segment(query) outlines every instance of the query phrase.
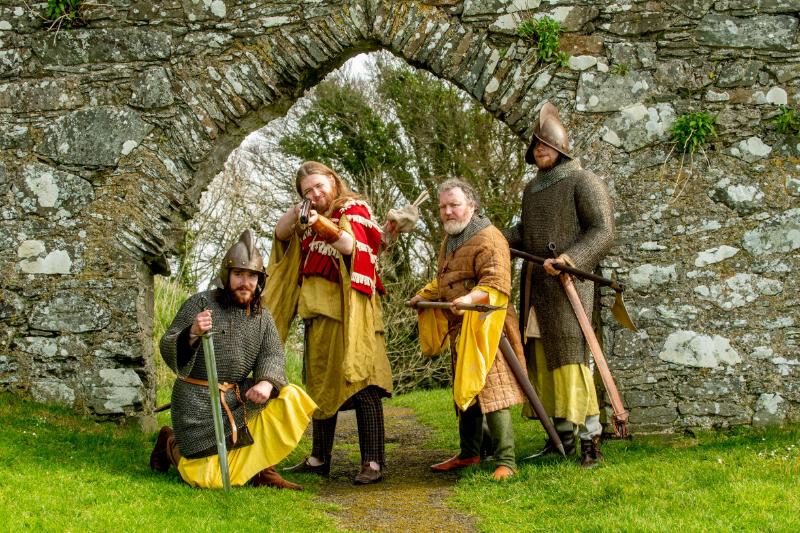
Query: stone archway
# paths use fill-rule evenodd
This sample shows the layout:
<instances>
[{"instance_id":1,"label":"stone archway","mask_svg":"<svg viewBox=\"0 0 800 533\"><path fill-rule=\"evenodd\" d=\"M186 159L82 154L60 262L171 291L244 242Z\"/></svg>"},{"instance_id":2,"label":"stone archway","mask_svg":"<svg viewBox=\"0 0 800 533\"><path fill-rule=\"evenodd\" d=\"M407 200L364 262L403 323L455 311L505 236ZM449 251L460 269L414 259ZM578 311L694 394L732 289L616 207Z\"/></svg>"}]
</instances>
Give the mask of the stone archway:
<instances>
[{"instance_id":1,"label":"stone archway","mask_svg":"<svg viewBox=\"0 0 800 533\"><path fill-rule=\"evenodd\" d=\"M778 421L798 415L800 390L782 380L799 372L786 347L796 343L798 315L786 283L798 265L798 181L793 169L796 148L781 145L759 121L776 111L775 103L796 103L798 77L797 8L783 1L688 2L684 5L542 2L538 0L318 1L313 2L174 0L159 3L123 2L91 11L87 28L47 34L33 14L21 8L0 7L0 125L0 190L7 199L2 218L0 385L41 399L59 401L101 416L149 416L154 402L151 354L152 274L164 272L182 220L191 217L200 193L244 135L282 115L301 94L354 53L382 48L461 87L525 139L538 105L547 98L560 105L586 164L606 177L618 201L620 243L605 265L631 282L643 331L639 336L609 328L608 346L635 423L647 428ZM658 180L667 128L676 115L701 106L719 113L721 138L706 173L689 184L686 204L669 206L668 184ZM561 47L574 56L567 68L537 63L534 50L513 34L521 13L547 14L562 21L567 31ZM785 195L773 184L783 178Z\"/></svg>"}]
</instances>

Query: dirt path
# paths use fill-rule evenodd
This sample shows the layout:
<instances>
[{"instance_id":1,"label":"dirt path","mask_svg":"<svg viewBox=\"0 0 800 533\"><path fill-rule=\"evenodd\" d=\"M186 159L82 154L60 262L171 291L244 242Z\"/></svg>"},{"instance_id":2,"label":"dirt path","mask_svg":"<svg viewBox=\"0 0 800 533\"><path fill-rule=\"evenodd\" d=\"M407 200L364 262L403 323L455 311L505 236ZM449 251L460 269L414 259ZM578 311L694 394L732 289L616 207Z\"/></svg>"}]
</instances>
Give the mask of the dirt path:
<instances>
[{"instance_id":1,"label":"dirt path","mask_svg":"<svg viewBox=\"0 0 800 533\"><path fill-rule=\"evenodd\" d=\"M339 413L330 479L319 487L319 501L337 505L340 509L332 513L341 528L349 530L407 532L476 532L473 518L446 505L458 474L432 474L429 469L430 465L446 458L451 451L421 449L420 444L425 441L429 430L418 423L410 409L385 407L387 445L387 465L385 477L380 483L366 486L354 486L351 481L359 468L358 442L354 411Z\"/></svg>"}]
</instances>

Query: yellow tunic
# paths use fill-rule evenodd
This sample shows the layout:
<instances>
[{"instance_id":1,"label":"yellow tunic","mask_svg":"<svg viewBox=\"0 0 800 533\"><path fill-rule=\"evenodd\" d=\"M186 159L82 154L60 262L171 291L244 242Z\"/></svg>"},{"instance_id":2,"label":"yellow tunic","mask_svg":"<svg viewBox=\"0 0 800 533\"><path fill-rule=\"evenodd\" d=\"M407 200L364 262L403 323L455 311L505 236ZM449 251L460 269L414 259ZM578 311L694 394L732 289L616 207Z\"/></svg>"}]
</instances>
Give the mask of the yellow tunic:
<instances>
[{"instance_id":1,"label":"yellow tunic","mask_svg":"<svg viewBox=\"0 0 800 533\"><path fill-rule=\"evenodd\" d=\"M266 407L248 421L248 427L254 439L254 444L227 452L231 485L240 486L246 483L261 470L275 465L285 458L297 445L301 439L316 405L310 397L300 388L291 384L282 388L278 397L270 400ZM192 487L207 488L223 488L218 455L194 459L181 458L178 464L178 470L183 480Z\"/></svg>"},{"instance_id":2,"label":"yellow tunic","mask_svg":"<svg viewBox=\"0 0 800 533\"><path fill-rule=\"evenodd\" d=\"M533 350L535 357L535 371L528 374L545 409L551 417L565 419L577 425L583 424L587 416L598 415L599 411L598 401L592 375L588 367L582 364L567 364L552 370L548 370L543 343L538 339L527 340L534 343ZM534 416L530 405L526 403L524 411L525 416Z\"/></svg>"},{"instance_id":3,"label":"yellow tunic","mask_svg":"<svg viewBox=\"0 0 800 533\"><path fill-rule=\"evenodd\" d=\"M304 362L306 389L318 406L313 418L323 419L332 417L351 396L370 385L376 385L388 393L392 392L392 376L384 342L384 328L380 298L376 291L371 297L350 288L350 276L345 260L339 255L340 283L335 283L318 276L306 277L301 286L297 284L300 262L300 238L294 233L289 242L274 241L267 270L268 277L262 300L274 317L281 339L285 341L292 320L298 313L302 319L314 319L307 338L308 350ZM342 216L339 223L340 227L352 235L347 217ZM356 254L361 253L356 246L350 259L354 262Z\"/></svg>"},{"instance_id":4,"label":"yellow tunic","mask_svg":"<svg viewBox=\"0 0 800 533\"><path fill-rule=\"evenodd\" d=\"M479 311L465 311L457 343L453 393L455 404L461 411L465 411L484 387L488 375L496 356L504 324L508 297L491 287L478 285L473 290L486 292L489 296L489 304L503 308L490 314L481 321ZM441 310L425 309L419 315L419 325L420 337L423 353L434 355L444 346L447 334L447 321ZM435 300L439 299L437 279L432 281L417 293L427 300Z\"/></svg>"}]
</instances>

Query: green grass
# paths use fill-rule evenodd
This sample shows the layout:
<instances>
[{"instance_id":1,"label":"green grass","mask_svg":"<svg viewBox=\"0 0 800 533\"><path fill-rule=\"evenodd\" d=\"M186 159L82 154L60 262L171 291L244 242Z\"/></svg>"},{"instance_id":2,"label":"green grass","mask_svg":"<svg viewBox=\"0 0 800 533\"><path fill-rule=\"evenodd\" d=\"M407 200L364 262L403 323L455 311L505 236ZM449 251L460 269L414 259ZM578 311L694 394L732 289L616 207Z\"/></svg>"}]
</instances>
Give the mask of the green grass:
<instances>
[{"instance_id":1,"label":"green grass","mask_svg":"<svg viewBox=\"0 0 800 533\"><path fill-rule=\"evenodd\" d=\"M703 432L694 437L637 436L631 441L608 441L602 446L608 461L596 470L584 471L574 462L551 460L538 463L521 462L518 476L501 485L490 480L492 468L490 464L469 468L456 484L452 505L476 515L480 530L493 532L546 530L565 531L795 531L800 530L800 426L762 430L745 428L723 432ZM333 508L313 500L321 482L313 475L292 477L307 487L305 492L241 488L228 495L223 492L192 489L181 482L174 470L165 475L149 471L148 460L155 434L143 434L137 426L99 423L59 407L35 404L6 393L0 395L0 515L6 530L30 529L53 531L140 531L241 529L263 531L330 531L336 529L325 511ZM449 390L420 391L396 397L389 403L414 409L420 421L434 429L425 447L457 451L458 439ZM518 458L532 453L542 445L545 435L537 423L522 419L516 407L514 416ZM310 440L305 438L284 464L292 464L309 452ZM392 461L401 464L402 449L389 448Z\"/></svg>"},{"instance_id":2,"label":"green grass","mask_svg":"<svg viewBox=\"0 0 800 533\"><path fill-rule=\"evenodd\" d=\"M607 463L593 470L582 470L576 462L555 459L538 462L520 462L518 476L501 485L490 480L492 466L471 467L458 481L453 505L478 515L480 529L493 532L546 530L563 531L796 531L800 530L800 426L764 430L745 428L721 432L701 432L694 437L660 436L636 436L632 441L609 441L602 444ZM394 404L414 409L422 422L436 430L426 446L456 451L458 443L456 424L449 391L423 391L405 395L393 400ZM544 441L544 433L537 421L523 420L516 407L514 413L517 457L524 457L539 449Z\"/></svg>"},{"instance_id":3,"label":"green grass","mask_svg":"<svg viewBox=\"0 0 800 533\"><path fill-rule=\"evenodd\" d=\"M240 488L227 495L222 491L196 490L182 483L174 469L167 474L158 474L150 471L148 463L155 435L142 433L138 427L97 422L78 416L63 408L31 403L5 393L0 395L0 512L4 531L16 531L24 528L52 531L296 531L329 531L336 528L324 512L328 507L312 502L317 481L313 476L296 476L308 489L303 492ZM295 451L286 463L298 460L307 452L304 438L303 446Z\"/></svg>"}]
</instances>

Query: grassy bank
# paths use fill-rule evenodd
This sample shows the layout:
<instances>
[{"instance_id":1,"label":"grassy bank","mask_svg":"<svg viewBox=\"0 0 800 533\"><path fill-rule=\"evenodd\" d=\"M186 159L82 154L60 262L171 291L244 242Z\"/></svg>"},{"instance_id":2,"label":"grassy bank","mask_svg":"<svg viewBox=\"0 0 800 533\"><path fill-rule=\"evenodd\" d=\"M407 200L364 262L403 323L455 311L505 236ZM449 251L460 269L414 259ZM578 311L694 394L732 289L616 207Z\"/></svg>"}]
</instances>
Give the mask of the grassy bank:
<instances>
[{"instance_id":1,"label":"grassy bank","mask_svg":"<svg viewBox=\"0 0 800 533\"><path fill-rule=\"evenodd\" d=\"M496 532L547 530L560 531L799 531L800 524L800 426L765 429L742 428L723 432L705 431L692 436L638 436L630 441L611 441L603 444L606 464L589 472L580 468L575 461L520 462L519 474L509 482L498 484L490 481L491 466L472 468L457 482L454 506L476 513L481 530ZM436 430L426 446L457 450L458 441L450 396L444 391L426 391L408 394L393 400L397 404L414 409L422 422ZM544 433L538 422L523 421L515 409L515 429L518 457L524 457L539 449L544 441Z\"/></svg>"},{"instance_id":2,"label":"grassy bank","mask_svg":"<svg viewBox=\"0 0 800 533\"><path fill-rule=\"evenodd\" d=\"M5 532L26 529L57 531L281 531L330 531L334 528L321 505L312 502L313 491L300 492L265 489L238 489L228 496L224 492L193 489L182 483L174 469L167 475L150 472L148 461L155 435L144 435L138 427L100 424L74 414L65 409L26 402L7 394L0 394L0 500L0 514ZM307 451L305 441L290 459L297 460ZM319 483L310 476L303 476L302 483Z\"/></svg>"}]
</instances>

